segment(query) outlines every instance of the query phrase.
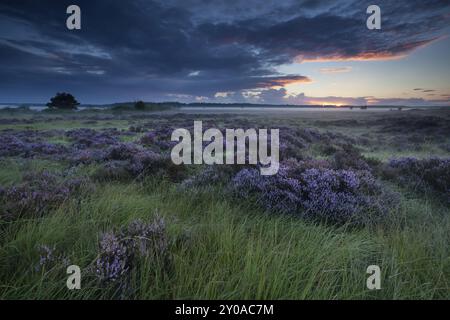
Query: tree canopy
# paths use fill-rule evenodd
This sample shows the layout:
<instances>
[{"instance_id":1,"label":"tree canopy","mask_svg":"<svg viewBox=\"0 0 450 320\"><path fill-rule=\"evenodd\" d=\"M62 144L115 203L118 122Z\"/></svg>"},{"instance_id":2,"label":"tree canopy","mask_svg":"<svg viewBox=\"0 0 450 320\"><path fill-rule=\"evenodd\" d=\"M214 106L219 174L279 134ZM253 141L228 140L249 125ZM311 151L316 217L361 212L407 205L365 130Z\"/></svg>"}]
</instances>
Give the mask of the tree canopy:
<instances>
[{"instance_id":1,"label":"tree canopy","mask_svg":"<svg viewBox=\"0 0 450 320\"><path fill-rule=\"evenodd\" d=\"M80 104L75 98L72 94L63 92L64 93L57 93L50 101L47 105L49 108L66 109L77 109L77 106Z\"/></svg>"}]
</instances>

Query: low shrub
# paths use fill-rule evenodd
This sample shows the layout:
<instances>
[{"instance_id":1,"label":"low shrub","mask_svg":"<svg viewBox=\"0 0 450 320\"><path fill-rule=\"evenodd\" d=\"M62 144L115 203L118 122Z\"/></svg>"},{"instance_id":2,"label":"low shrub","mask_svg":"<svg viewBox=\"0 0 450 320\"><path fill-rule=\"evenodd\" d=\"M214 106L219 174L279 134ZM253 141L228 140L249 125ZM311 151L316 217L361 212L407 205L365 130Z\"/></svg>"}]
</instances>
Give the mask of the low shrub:
<instances>
[{"instance_id":1,"label":"low shrub","mask_svg":"<svg viewBox=\"0 0 450 320\"><path fill-rule=\"evenodd\" d=\"M325 168L307 168L307 164L292 166L296 163L292 161L290 165L283 164L278 174L273 176L261 176L257 169L245 169L239 172L230 183L230 192L236 197L242 199L254 198L258 204L269 211L298 215L302 217L323 220L340 224L346 223L355 224L368 224L379 221L388 215L389 210L395 207L395 194L384 190L368 170L337 170Z\"/></svg>"},{"instance_id":2,"label":"low shrub","mask_svg":"<svg viewBox=\"0 0 450 320\"><path fill-rule=\"evenodd\" d=\"M39 256L39 261L35 267L35 271L49 270L53 268L62 267L67 267L71 264L68 258L57 251L56 246L41 245L38 246Z\"/></svg>"},{"instance_id":3,"label":"low shrub","mask_svg":"<svg viewBox=\"0 0 450 320\"><path fill-rule=\"evenodd\" d=\"M23 181L20 185L0 190L0 218L4 221L13 221L23 217L34 217L42 215L47 211L58 206L76 194L83 192L88 192L92 187L88 180L81 178L73 178L65 179L61 176L55 175L45 171L39 173L29 174L24 177Z\"/></svg>"},{"instance_id":4,"label":"low shrub","mask_svg":"<svg viewBox=\"0 0 450 320\"><path fill-rule=\"evenodd\" d=\"M342 150L335 152L333 159L334 169L350 170L370 170L370 167L361 155L359 151L350 145L345 145Z\"/></svg>"},{"instance_id":5,"label":"low shrub","mask_svg":"<svg viewBox=\"0 0 450 320\"><path fill-rule=\"evenodd\" d=\"M95 274L102 285L109 286L111 285L116 286L122 296L128 294L130 278L132 272L138 272L139 260L143 258L155 263L155 266L161 267L165 270L169 268L171 259L169 251L169 245L165 222L163 218L157 217L152 222L146 223L140 220L133 221L127 226L117 231L108 232L102 235L99 245L98 257L95 262Z\"/></svg>"},{"instance_id":6,"label":"low shrub","mask_svg":"<svg viewBox=\"0 0 450 320\"><path fill-rule=\"evenodd\" d=\"M402 157L404 158L391 159L383 171L385 177L388 178L393 179L418 191L424 192L433 191L437 192L444 197L450 202L450 158L437 158L419 159L411 157Z\"/></svg>"}]
</instances>

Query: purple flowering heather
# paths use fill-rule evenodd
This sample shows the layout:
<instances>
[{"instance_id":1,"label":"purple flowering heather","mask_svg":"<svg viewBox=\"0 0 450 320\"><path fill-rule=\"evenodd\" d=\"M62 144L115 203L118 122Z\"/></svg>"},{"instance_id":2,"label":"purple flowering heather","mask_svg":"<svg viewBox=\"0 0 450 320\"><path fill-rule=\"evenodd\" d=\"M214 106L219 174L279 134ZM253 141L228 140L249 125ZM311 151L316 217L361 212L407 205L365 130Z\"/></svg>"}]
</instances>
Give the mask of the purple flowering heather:
<instances>
[{"instance_id":1,"label":"purple flowering heather","mask_svg":"<svg viewBox=\"0 0 450 320\"><path fill-rule=\"evenodd\" d=\"M138 148L139 147L131 143L119 143L121 144L114 145L108 148L106 158L109 160L128 160L130 159L142 149Z\"/></svg>"},{"instance_id":2,"label":"purple flowering heather","mask_svg":"<svg viewBox=\"0 0 450 320\"><path fill-rule=\"evenodd\" d=\"M245 199L257 195L257 202L269 211L277 211L283 213L290 213L297 212L301 201L300 196L300 192L301 190L298 181L287 176L284 168L281 168L278 174L274 176L262 176L258 169L243 169L235 176L231 182L232 193L236 196Z\"/></svg>"},{"instance_id":3,"label":"purple flowering heather","mask_svg":"<svg viewBox=\"0 0 450 320\"><path fill-rule=\"evenodd\" d=\"M85 149L83 150L77 150L71 155L69 159L72 164L74 165L85 164L89 164L103 161L106 157L106 152L102 150L96 149L88 150L90 149Z\"/></svg>"},{"instance_id":4,"label":"purple flowering heather","mask_svg":"<svg viewBox=\"0 0 450 320\"><path fill-rule=\"evenodd\" d=\"M405 157L403 158L391 159L385 171L389 171L388 175L398 181L419 191L428 191L433 190L439 192L446 200L450 202L450 158L437 158L419 159L411 157Z\"/></svg>"},{"instance_id":5,"label":"purple flowering heather","mask_svg":"<svg viewBox=\"0 0 450 320\"><path fill-rule=\"evenodd\" d=\"M383 216L387 214L387 209L379 205L382 199L377 196L382 194L382 188L376 182L372 175L367 171L331 170L308 169L302 174L301 181L303 197L302 207L306 210L305 215L310 216L317 217L335 222L342 223L352 221L361 223L365 220ZM388 196L383 196L386 201Z\"/></svg>"},{"instance_id":6,"label":"purple flowering heather","mask_svg":"<svg viewBox=\"0 0 450 320\"><path fill-rule=\"evenodd\" d=\"M99 280L103 282L114 282L123 278L127 273L130 267L129 265L127 248L124 243L120 240L118 236L113 233L107 233L103 235L99 247L100 253L100 257L96 261L96 274Z\"/></svg>"},{"instance_id":7,"label":"purple flowering heather","mask_svg":"<svg viewBox=\"0 0 450 320\"><path fill-rule=\"evenodd\" d=\"M149 173L157 171L159 167L163 166L165 161L170 161L170 159L163 158L161 155L149 150L145 151L136 152L131 159L129 164L128 169L132 174L136 176L145 173Z\"/></svg>"},{"instance_id":8,"label":"purple flowering heather","mask_svg":"<svg viewBox=\"0 0 450 320\"><path fill-rule=\"evenodd\" d=\"M99 255L95 263L96 274L98 279L105 284L118 283L121 290L125 289L129 280L130 272L138 267L137 259L143 258L160 259L165 262L168 262L168 241L166 231L165 223L162 218L156 217L152 223L145 223L139 219L132 222L126 227L122 228L119 232L110 232L103 235L100 241L99 248Z\"/></svg>"},{"instance_id":9,"label":"purple flowering heather","mask_svg":"<svg viewBox=\"0 0 450 320\"><path fill-rule=\"evenodd\" d=\"M12 156L16 156L22 154L27 154L29 153L31 149L29 145L18 138L12 135L1 135L0 138L0 157Z\"/></svg>"},{"instance_id":10,"label":"purple flowering heather","mask_svg":"<svg viewBox=\"0 0 450 320\"><path fill-rule=\"evenodd\" d=\"M56 260L57 258L55 252L55 247L50 247L46 245L43 245L39 247L40 253L39 263L38 268L42 268L47 265L53 264Z\"/></svg>"},{"instance_id":11,"label":"purple flowering heather","mask_svg":"<svg viewBox=\"0 0 450 320\"><path fill-rule=\"evenodd\" d=\"M112 160L105 163L98 169L94 175L95 180L125 180L131 178L140 178L149 175L160 174L167 175L172 178L181 178L182 176L183 166L175 166L168 155L162 155L152 151L131 147L131 148L119 146L120 147L111 149L107 158L125 159L123 160Z\"/></svg>"},{"instance_id":12,"label":"purple flowering heather","mask_svg":"<svg viewBox=\"0 0 450 320\"><path fill-rule=\"evenodd\" d=\"M78 149L95 148L101 148L117 144L119 141L117 137L121 134L119 131L110 129L103 131L98 131L91 129L81 128L79 129L71 130L66 133L66 136L73 140L73 146Z\"/></svg>"},{"instance_id":13,"label":"purple flowering heather","mask_svg":"<svg viewBox=\"0 0 450 320\"><path fill-rule=\"evenodd\" d=\"M40 173L26 175L20 185L11 187L4 190L0 195L0 201L1 207L0 216L1 220L12 221L24 216L30 216L30 217L42 215L47 210L54 208L61 204L75 194L81 191L81 189L89 189L89 183L83 178L68 179L64 180L59 176L44 171Z\"/></svg>"},{"instance_id":14,"label":"purple flowering heather","mask_svg":"<svg viewBox=\"0 0 450 320\"><path fill-rule=\"evenodd\" d=\"M92 176L93 179L97 181L126 181L132 177L128 171L129 161L111 160L113 161L108 161L101 164L100 168L97 169Z\"/></svg>"},{"instance_id":15,"label":"purple flowering heather","mask_svg":"<svg viewBox=\"0 0 450 320\"><path fill-rule=\"evenodd\" d=\"M70 262L68 258L62 255L57 253L55 246L41 245L38 248L40 254L38 263L35 268L36 271L40 271L44 269L49 269L60 266L61 267L66 267L70 265Z\"/></svg>"},{"instance_id":16,"label":"purple flowering heather","mask_svg":"<svg viewBox=\"0 0 450 320\"><path fill-rule=\"evenodd\" d=\"M265 177L260 175L256 169L245 169L239 172L230 183L230 187L234 196L244 199L255 198L257 203L269 211L291 214L338 223L346 223L365 224L385 217L390 209L394 207L395 195L383 190L369 171L336 170L321 168L300 169L283 164L278 174L274 176Z\"/></svg>"},{"instance_id":17,"label":"purple flowering heather","mask_svg":"<svg viewBox=\"0 0 450 320\"><path fill-rule=\"evenodd\" d=\"M19 156L26 158L30 158L38 156L61 155L65 154L68 151L66 147L62 145L39 141L39 139L34 133L31 137L27 137L23 134L18 134L10 135L0 135L0 157Z\"/></svg>"},{"instance_id":18,"label":"purple flowering heather","mask_svg":"<svg viewBox=\"0 0 450 320\"><path fill-rule=\"evenodd\" d=\"M176 146L176 142L171 141L171 136L173 129L171 128L163 128L156 131L152 131L147 133L141 137L140 142L143 145L149 147L153 147L155 146L162 150L166 150L171 149L175 144Z\"/></svg>"},{"instance_id":19,"label":"purple flowering heather","mask_svg":"<svg viewBox=\"0 0 450 320\"><path fill-rule=\"evenodd\" d=\"M140 143L144 145L149 146L153 145L158 138L158 136L156 132L152 131L150 132L148 132L141 137L140 142Z\"/></svg>"}]
</instances>

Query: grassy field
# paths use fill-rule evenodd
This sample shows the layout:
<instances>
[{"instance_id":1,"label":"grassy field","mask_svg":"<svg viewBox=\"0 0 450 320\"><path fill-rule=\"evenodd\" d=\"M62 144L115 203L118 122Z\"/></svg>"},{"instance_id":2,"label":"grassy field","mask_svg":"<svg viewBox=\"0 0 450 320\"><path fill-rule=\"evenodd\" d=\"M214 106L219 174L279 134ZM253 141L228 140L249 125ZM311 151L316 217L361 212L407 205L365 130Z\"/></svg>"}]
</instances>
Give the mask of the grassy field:
<instances>
[{"instance_id":1,"label":"grassy field","mask_svg":"<svg viewBox=\"0 0 450 320\"><path fill-rule=\"evenodd\" d=\"M80 191L36 212L27 207L19 217L10 218L8 208L15 207L5 196L0 211L0 299L377 299L450 299L450 260L449 255L450 233L449 193L442 194L431 187L422 190L407 181L414 178L401 179L384 174L389 159L407 156L425 159L431 157L450 158L450 112L446 110L369 112L359 111L269 113L253 111L225 112L110 113L106 112L52 113L28 112L24 114L0 111L0 136L15 136L26 142L26 137L33 137L32 143L49 143L67 148L59 152L45 152L33 145L30 152L13 151L0 157L0 185L7 189L25 182L27 173L46 171L68 177L85 177ZM67 135L68 131L79 128L91 128L99 132L107 128L117 128L117 143L138 144L147 131L192 125L194 120L202 120L212 126L236 128L256 126L286 130L313 130L319 134L294 150L290 156L301 159L322 159L332 161L343 145L352 145L383 187L398 195L397 205L382 222L362 225L338 224L273 212L260 206L251 198L238 201L229 195L225 183L215 183L183 188L183 181L205 169L192 166L175 175L169 170L129 176L105 174L104 161L75 162L71 159L76 138ZM164 218L166 247L163 254L134 257L133 266L121 280L105 282L96 277L96 263L102 253L99 249L102 234L124 228L137 219L150 223L156 217ZM70 263L82 268L82 290L67 290L66 267ZM381 290L366 289L366 268L370 265L379 265L382 271ZM52 254L43 258L41 246L51 247ZM158 152L168 152L160 145Z\"/></svg>"}]
</instances>

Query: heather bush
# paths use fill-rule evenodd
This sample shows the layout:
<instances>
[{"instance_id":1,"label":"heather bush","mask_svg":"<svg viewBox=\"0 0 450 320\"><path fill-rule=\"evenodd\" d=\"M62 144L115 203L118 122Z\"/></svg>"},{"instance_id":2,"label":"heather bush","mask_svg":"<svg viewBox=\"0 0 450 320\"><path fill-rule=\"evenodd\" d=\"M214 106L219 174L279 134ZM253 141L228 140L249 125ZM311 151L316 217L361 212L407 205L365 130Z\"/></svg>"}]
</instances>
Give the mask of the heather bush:
<instances>
[{"instance_id":1,"label":"heather bush","mask_svg":"<svg viewBox=\"0 0 450 320\"><path fill-rule=\"evenodd\" d=\"M321 153L328 156L333 155L340 150L335 146L332 144L327 144L323 143L319 145L319 150L320 148Z\"/></svg>"},{"instance_id":2,"label":"heather bush","mask_svg":"<svg viewBox=\"0 0 450 320\"><path fill-rule=\"evenodd\" d=\"M171 136L173 129L165 127L159 129L155 131L148 132L141 137L140 142L142 145L150 147L157 147L162 150L168 150L175 146L177 142L171 141Z\"/></svg>"},{"instance_id":3,"label":"heather bush","mask_svg":"<svg viewBox=\"0 0 450 320\"><path fill-rule=\"evenodd\" d=\"M67 157L72 165L86 164L90 164L100 162L106 159L107 156L106 151L97 149L86 149L84 150L77 150L73 152L74 153Z\"/></svg>"},{"instance_id":4,"label":"heather bush","mask_svg":"<svg viewBox=\"0 0 450 320\"><path fill-rule=\"evenodd\" d=\"M133 178L128 169L129 161L112 160L113 161L107 161L101 164L100 167L95 170L92 175L92 179L96 181L102 182L115 181L126 181Z\"/></svg>"},{"instance_id":5,"label":"heather bush","mask_svg":"<svg viewBox=\"0 0 450 320\"><path fill-rule=\"evenodd\" d=\"M127 226L117 231L112 231L102 235L99 245L98 257L95 262L95 274L102 285L115 285L122 296L128 294L130 278L132 272L139 272L138 268L140 259L145 259L154 264L155 268L161 268L166 271L170 266L170 258L168 237L166 231L166 227L164 219L157 217L150 223L145 223L140 220L133 221Z\"/></svg>"},{"instance_id":6,"label":"heather bush","mask_svg":"<svg viewBox=\"0 0 450 320\"><path fill-rule=\"evenodd\" d=\"M118 137L121 133L119 131L110 129L106 130L100 132L93 129L81 128L80 129L76 129L66 132L66 136L73 141L73 146L78 149L95 148L100 148L109 146L117 144L119 142Z\"/></svg>"},{"instance_id":7,"label":"heather bush","mask_svg":"<svg viewBox=\"0 0 450 320\"><path fill-rule=\"evenodd\" d=\"M169 155L165 154L160 154L150 151L147 151L136 154L130 162L130 171L136 176L145 177L149 175L163 176L174 182L183 181L181 180L185 179L187 170L185 165L175 165Z\"/></svg>"},{"instance_id":8,"label":"heather bush","mask_svg":"<svg viewBox=\"0 0 450 320\"><path fill-rule=\"evenodd\" d=\"M391 159L388 164L384 169L384 177L391 178L416 190L425 192L430 191L436 191L441 195L445 197L447 201L450 201L450 158L437 158L419 159L411 157L405 157L403 158Z\"/></svg>"},{"instance_id":9,"label":"heather bush","mask_svg":"<svg viewBox=\"0 0 450 320\"><path fill-rule=\"evenodd\" d=\"M363 158L358 150L350 145L345 145L342 150L337 151L334 155L333 160L334 167L337 169L349 170L353 169L354 170L370 170L370 167Z\"/></svg>"},{"instance_id":10,"label":"heather bush","mask_svg":"<svg viewBox=\"0 0 450 320\"><path fill-rule=\"evenodd\" d=\"M184 165L176 166L171 160L169 155L162 155L150 150L141 150L134 146L127 146L120 145L109 150L105 159L123 159L121 160L109 160L101 164L93 175L94 179L99 181L120 180L124 181L133 178L144 178L148 176L165 176L174 181L180 181L184 179L186 169Z\"/></svg>"},{"instance_id":11,"label":"heather bush","mask_svg":"<svg viewBox=\"0 0 450 320\"><path fill-rule=\"evenodd\" d=\"M63 155L68 151L66 147L62 145L38 141L41 139L35 134L30 132L30 136L26 136L22 134L13 135L13 134L0 135L0 157L16 156L20 156L26 158L30 158L38 156L59 155Z\"/></svg>"},{"instance_id":12,"label":"heather bush","mask_svg":"<svg viewBox=\"0 0 450 320\"><path fill-rule=\"evenodd\" d=\"M333 167L332 163L325 159L318 159L310 158L302 160L298 160L293 158L291 158L282 162L282 168L289 176L293 178L300 179L303 172L308 169L332 169Z\"/></svg>"},{"instance_id":13,"label":"heather bush","mask_svg":"<svg viewBox=\"0 0 450 320\"><path fill-rule=\"evenodd\" d=\"M108 148L106 152L106 159L109 160L128 160L130 159L142 149L139 148L135 145L131 143L119 143L121 144L114 145Z\"/></svg>"},{"instance_id":14,"label":"heather bush","mask_svg":"<svg viewBox=\"0 0 450 320\"><path fill-rule=\"evenodd\" d=\"M82 178L74 178L64 179L60 176L43 171L45 172L30 174L24 176L23 181L20 185L4 189L0 193L0 219L6 221L13 221L23 217L34 217L42 215L47 211L58 206L76 194L89 191L92 187L86 179Z\"/></svg>"},{"instance_id":15,"label":"heather bush","mask_svg":"<svg viewBox=\"0 0 450 320\"><path fill-rule=\"evenodd\" d=\"M0 138L0 156L3 157L12 156L16 156L22 154L27 154L30 152L30 148L28 144L24 142L20 139L12 135L1 135Z\"/></svg>"},{"instance_id":16,"label":"heather bush","mask_svg":"<svg viewBox=\"0 0 450 320\"><path fill-rule=\"evenodd\" d=\"M350 222L360 224L366 224L374 222L384 218L388 215L390 209L394 207L396 198L395 194L387 192L375 179L369 171L335 170L326 169L322 170L318 169L308 169L302 175L300 182L302 186L303 200L302 205L305 210L304 214L313 218L317 217L331 222L342 223Z\"/></svg>"},{"instance_id":17,"label":"heather bush","mask_svg":"<svg viewBox=\"0 0 450 320\"><path fill-rule=\"evenodd\" d=\"M280 170L277 175L271 176L262 176L258 169L243 169L235 176L231 182L231 191L234 196L243 199L250 199L254 198L259 205L270 211L285 213L299 214L301 199L301 187L298 181L287 176L285 170Z\"/></svg>"},{"instance_id":18,"label":"heather bush","mask_svg":"<svg viewBox=\"0 0 450 320\"><path fill-rule=\"evenodd\" d=\"M36 264L35 269L36 271L49 270L56 267L66 267L70 265L70 262L68 258L60 253L58 253L55 246L40 245L38 246L39 256L39 262Z\"/></svg>"},{"instance_id":19,"label":"heather bush","mask_svg":"<svg viewBox=\"0 0 450 320\"><path fill-rule=\"evenodd\" d=\"M226 184L230 181L233 176L243 168L248 167L243 165L230 165L226 166L206 166L197 172L186 179L179 185L182 190L186 190L192 188L201 188L208 187L212 185L222 184Z\"/></svg>"},{"instance_id":20,"label":"heather bush","mask_svg":"<svg viewBox=\"0 0 450 320\"><path fill-rule=\"evenodd\" d=\"M292 161L282 165L278 174L274 176L263 177L256 169L245 169L239 172L230 183L230 190L233 195L241 199L255 198L257 203L269 211L298 215L302 217L324 220L335 223L367 224L384 218L395 204L395 195L386 191L378 183L369 171L336 170L325 168L307 168L308 164Z\"/></svg>"},{"instance_id":21,"label":"heather bush","mask_svg":"<svg viewBox=\"0 0 450 320\"><path fill-rule=\"evenodd\" d=\"M140 142L142 144L146 146L150 146L153 144L154 144L158 137L156 133L157 132L152 131L150 132L148 132L141 137ZM134 130L138 130L139 129L133 128Z\"/></svg>"}]
</instances>

